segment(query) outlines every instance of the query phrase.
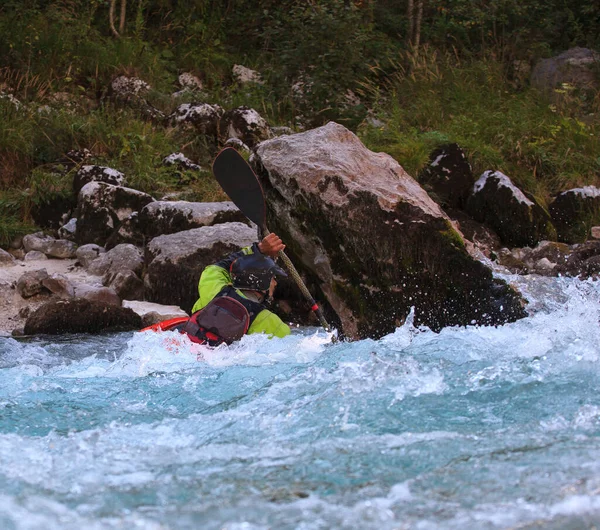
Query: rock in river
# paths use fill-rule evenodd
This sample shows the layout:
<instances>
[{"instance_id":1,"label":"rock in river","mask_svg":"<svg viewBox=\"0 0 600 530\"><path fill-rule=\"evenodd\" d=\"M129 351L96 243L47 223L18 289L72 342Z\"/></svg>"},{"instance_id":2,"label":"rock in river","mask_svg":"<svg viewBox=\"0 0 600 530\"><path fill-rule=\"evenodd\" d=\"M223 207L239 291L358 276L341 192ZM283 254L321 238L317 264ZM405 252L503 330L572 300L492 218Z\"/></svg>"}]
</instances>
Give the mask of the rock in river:
<instances>
[{"instance_id":1,"label":"rock in river","mask_svg":"<svg viewBox=\"0 0 600 530\"><path fill-rule=\"evenodd\" d=\"M325 126L302 133L270 139L260 144L252 161L266 191L269 228L283 237L292 259L304 274L316 297L327 301L327 315L350 337L381 336L394 330L408 315L411 307L415 306L416 322L437 329L451 325L504 323L525 316L521 297L504 282L493 278L491 270L469 254L462 237L448 217L410 175L388 154L370 152L354 134L339 124L331 122Z\"/></svg>"}]
</instances>

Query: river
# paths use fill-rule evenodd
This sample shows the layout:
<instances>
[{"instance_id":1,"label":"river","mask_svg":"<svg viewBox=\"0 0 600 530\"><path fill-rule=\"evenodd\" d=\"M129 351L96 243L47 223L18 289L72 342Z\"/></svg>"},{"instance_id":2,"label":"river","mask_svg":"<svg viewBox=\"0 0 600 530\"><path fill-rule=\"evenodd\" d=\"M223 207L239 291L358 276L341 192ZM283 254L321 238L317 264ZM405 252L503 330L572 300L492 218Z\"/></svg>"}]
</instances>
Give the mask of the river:
<instances>
[{"instance_id":1,"label":"river","mask_svg":"<svg viewBox=\"0 0 600 530\"><path fill-rule=\"evenodd\" d=\"M284 340L271 340L249 335L236 345L211 350L191 345L174 334L135 333L27 339L0 338L0 529L205 529L210 530L315 529L582 529L600 525L600 281L511 277L529 298L531 317L500 327L447 328L438 333L413 327L411 319L384 339L332 344L324 331L300 328Z\"/></svg>"}]
</instances>

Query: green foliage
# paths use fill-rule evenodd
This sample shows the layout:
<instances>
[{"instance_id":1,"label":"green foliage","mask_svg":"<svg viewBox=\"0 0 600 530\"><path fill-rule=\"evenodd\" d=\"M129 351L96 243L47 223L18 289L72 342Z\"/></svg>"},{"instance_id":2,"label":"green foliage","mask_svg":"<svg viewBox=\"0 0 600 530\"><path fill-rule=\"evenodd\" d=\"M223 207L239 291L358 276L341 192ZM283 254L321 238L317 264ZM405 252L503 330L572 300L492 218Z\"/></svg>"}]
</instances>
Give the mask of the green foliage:
<instances>
[{"instance_id":1,"label":"green foliage","mask_svg":"<svg viewBox=\"0 0 600 530\"><path fill-rule=\"evenodd\" d=\"M354 3L343 0L322 0L318 2L298 2L291 0L272 2L258 2L254 0L241 1L241 13L261 9L259 18L240 23L244 32L261 52L260 63L275 66L268 71L267 81L273 88L276 99L289 101L296 112L308 117L311 126L333 119L355 123L364 117L364 110L349 102L347 91L357 88L359 80L369 73L369 61L374 60L369 50L376 47L379 41L370 20ZM357 118L351 115L358 113Z\"/></svg>"},{"instance_id":2,"label":"green foliage","mask_svg":"<svg viewBox=\"0 0 600 530\"><path fill-rule=\"evenodd\" d=\"M27 218L23 210L23 205L25 201L20 191L0 191L0 247L6 247L18 236L33 232L35 227L31 223L26 220Z\"/></svg>"},{"instance_id":3,"label":"green foliage","mask_svg":"<svg viewBox=\"0 0 600 530\"><path fill-rule=\"evenodd\" d=\"M527 190L543 198L568 187L597 183L600 167L598 149L600 94L576 90L565 84L550 100L510 78L514 58L531 65L537 58L575 46L600 47L600 3L571 0L441 0L424 4L420 49L406 49L406 3L395 0L229 0L129 0L124 30L117 39L109 29L108 0L5 0L0 5L0 88L9 87L24 104L19 110L6 97L0 99L0 190L11 190L12 207L2 214L6 234L17 232L30 207L53 196L69 193L71 174L56 164L69 149L91 149L97 161L125 172L130 185L159 196L175 190L190 199L217 200L224 197L207 170L201 173L162 166L162 157L179 150L207 168L218 146L192 129L164 127L145 120L138 111L114 107L106 98L110 80L119 74L138 75L155 89L147 98L166 113L180 103L201 100L230 108L247 104L262 114L273 125L314 126L333 119L359 132L369 146L390 152L415 176L426 163L432 148L455 140L468 151L476 175L489 168L500 168ZM191 71L203 80L206 93L170 98L178 73ZM241 86L233 83L231 68L238 63L261 71L266 83ZM44 109L51 92L64 91L81 101L73 108ZM366 126L367 107L383 125ZM349 90L360 96L361 102L352 101Z\"/></svg>"},{"instance_id":4,"label":"green foliage","mask_svg":"<svg viewBox=\"0 0 600 530\"><path fill-rule=\"evenodd\" d=\"M364 141L374 149L389 152L412 174L416 175L427 162L429 153L436 145L449 141L458 143L468 152L476 176L488 169L499 169L509 175L515 182L534 194L547 198L552 194L570 187L598 182L597 144L600 131L600 119L591 116L585 122L575 115L567 114L574 106L557 106L533 89L516 92L506 79L500 62L489 59L457 63L449 57L435 57L412 70L410 76L399 72L390 83L392 97L379 106L379 115L384 118L386 125L378 128L366 126L360 131Z\"/></svg>"}]
</instances>

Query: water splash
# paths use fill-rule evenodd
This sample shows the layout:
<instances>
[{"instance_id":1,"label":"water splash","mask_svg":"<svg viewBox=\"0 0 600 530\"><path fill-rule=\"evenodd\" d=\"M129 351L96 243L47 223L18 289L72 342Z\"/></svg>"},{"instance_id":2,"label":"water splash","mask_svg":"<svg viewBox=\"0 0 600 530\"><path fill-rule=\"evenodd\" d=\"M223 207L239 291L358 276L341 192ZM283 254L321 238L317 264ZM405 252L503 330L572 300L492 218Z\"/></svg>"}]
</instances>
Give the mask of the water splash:
<instances>
[{"instance_id":1,"label":"water splash","mask_svg":"<svg viewBox=\"0 0 600 530\"><path fill-rule=\"evenodd\" d=\"M438 333L415 327L412 313L403 325L383 339L331 344L330 335L315 329L303 329L280 341L249 335L235 345L211 349L195 345L176 333L143 333L21 341L0 338L0 525L4 528L130 528L285 529L512 528L517 527L588 528L600 522L600 383L599 282L558 279L509 278L521 282L532 309L530 317L502 327L449 327Z\"/></svg>"}]
</instances>

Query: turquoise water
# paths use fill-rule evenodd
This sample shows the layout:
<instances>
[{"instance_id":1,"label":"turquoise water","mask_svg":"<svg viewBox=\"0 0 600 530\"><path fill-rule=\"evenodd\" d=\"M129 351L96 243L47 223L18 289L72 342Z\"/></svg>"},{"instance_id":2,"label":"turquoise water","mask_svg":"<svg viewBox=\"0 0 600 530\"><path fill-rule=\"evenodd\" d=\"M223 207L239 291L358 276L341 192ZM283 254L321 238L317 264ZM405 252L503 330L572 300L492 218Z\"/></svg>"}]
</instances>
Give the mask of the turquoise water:
<instances>
[{"instance_id":1,"label":"turquoise water","mask_svg":"<svg viewBox=\"0 0 600 530\"><path fill-rule=\"evenodd\" d=\"M451 328L438 334L411 326L411 320L384 339L330 345L328 335L315 329L296 330L290 338L270 341L251 335L236 345L211 351L185 342L174 334L130 333L98 337L82 336L24 341L0 338L0 529L343 529L590 528L600 523L600 283L555 279L514 279L527 294L533 316L498 328Z\"/></svg>"}]
</instances>

